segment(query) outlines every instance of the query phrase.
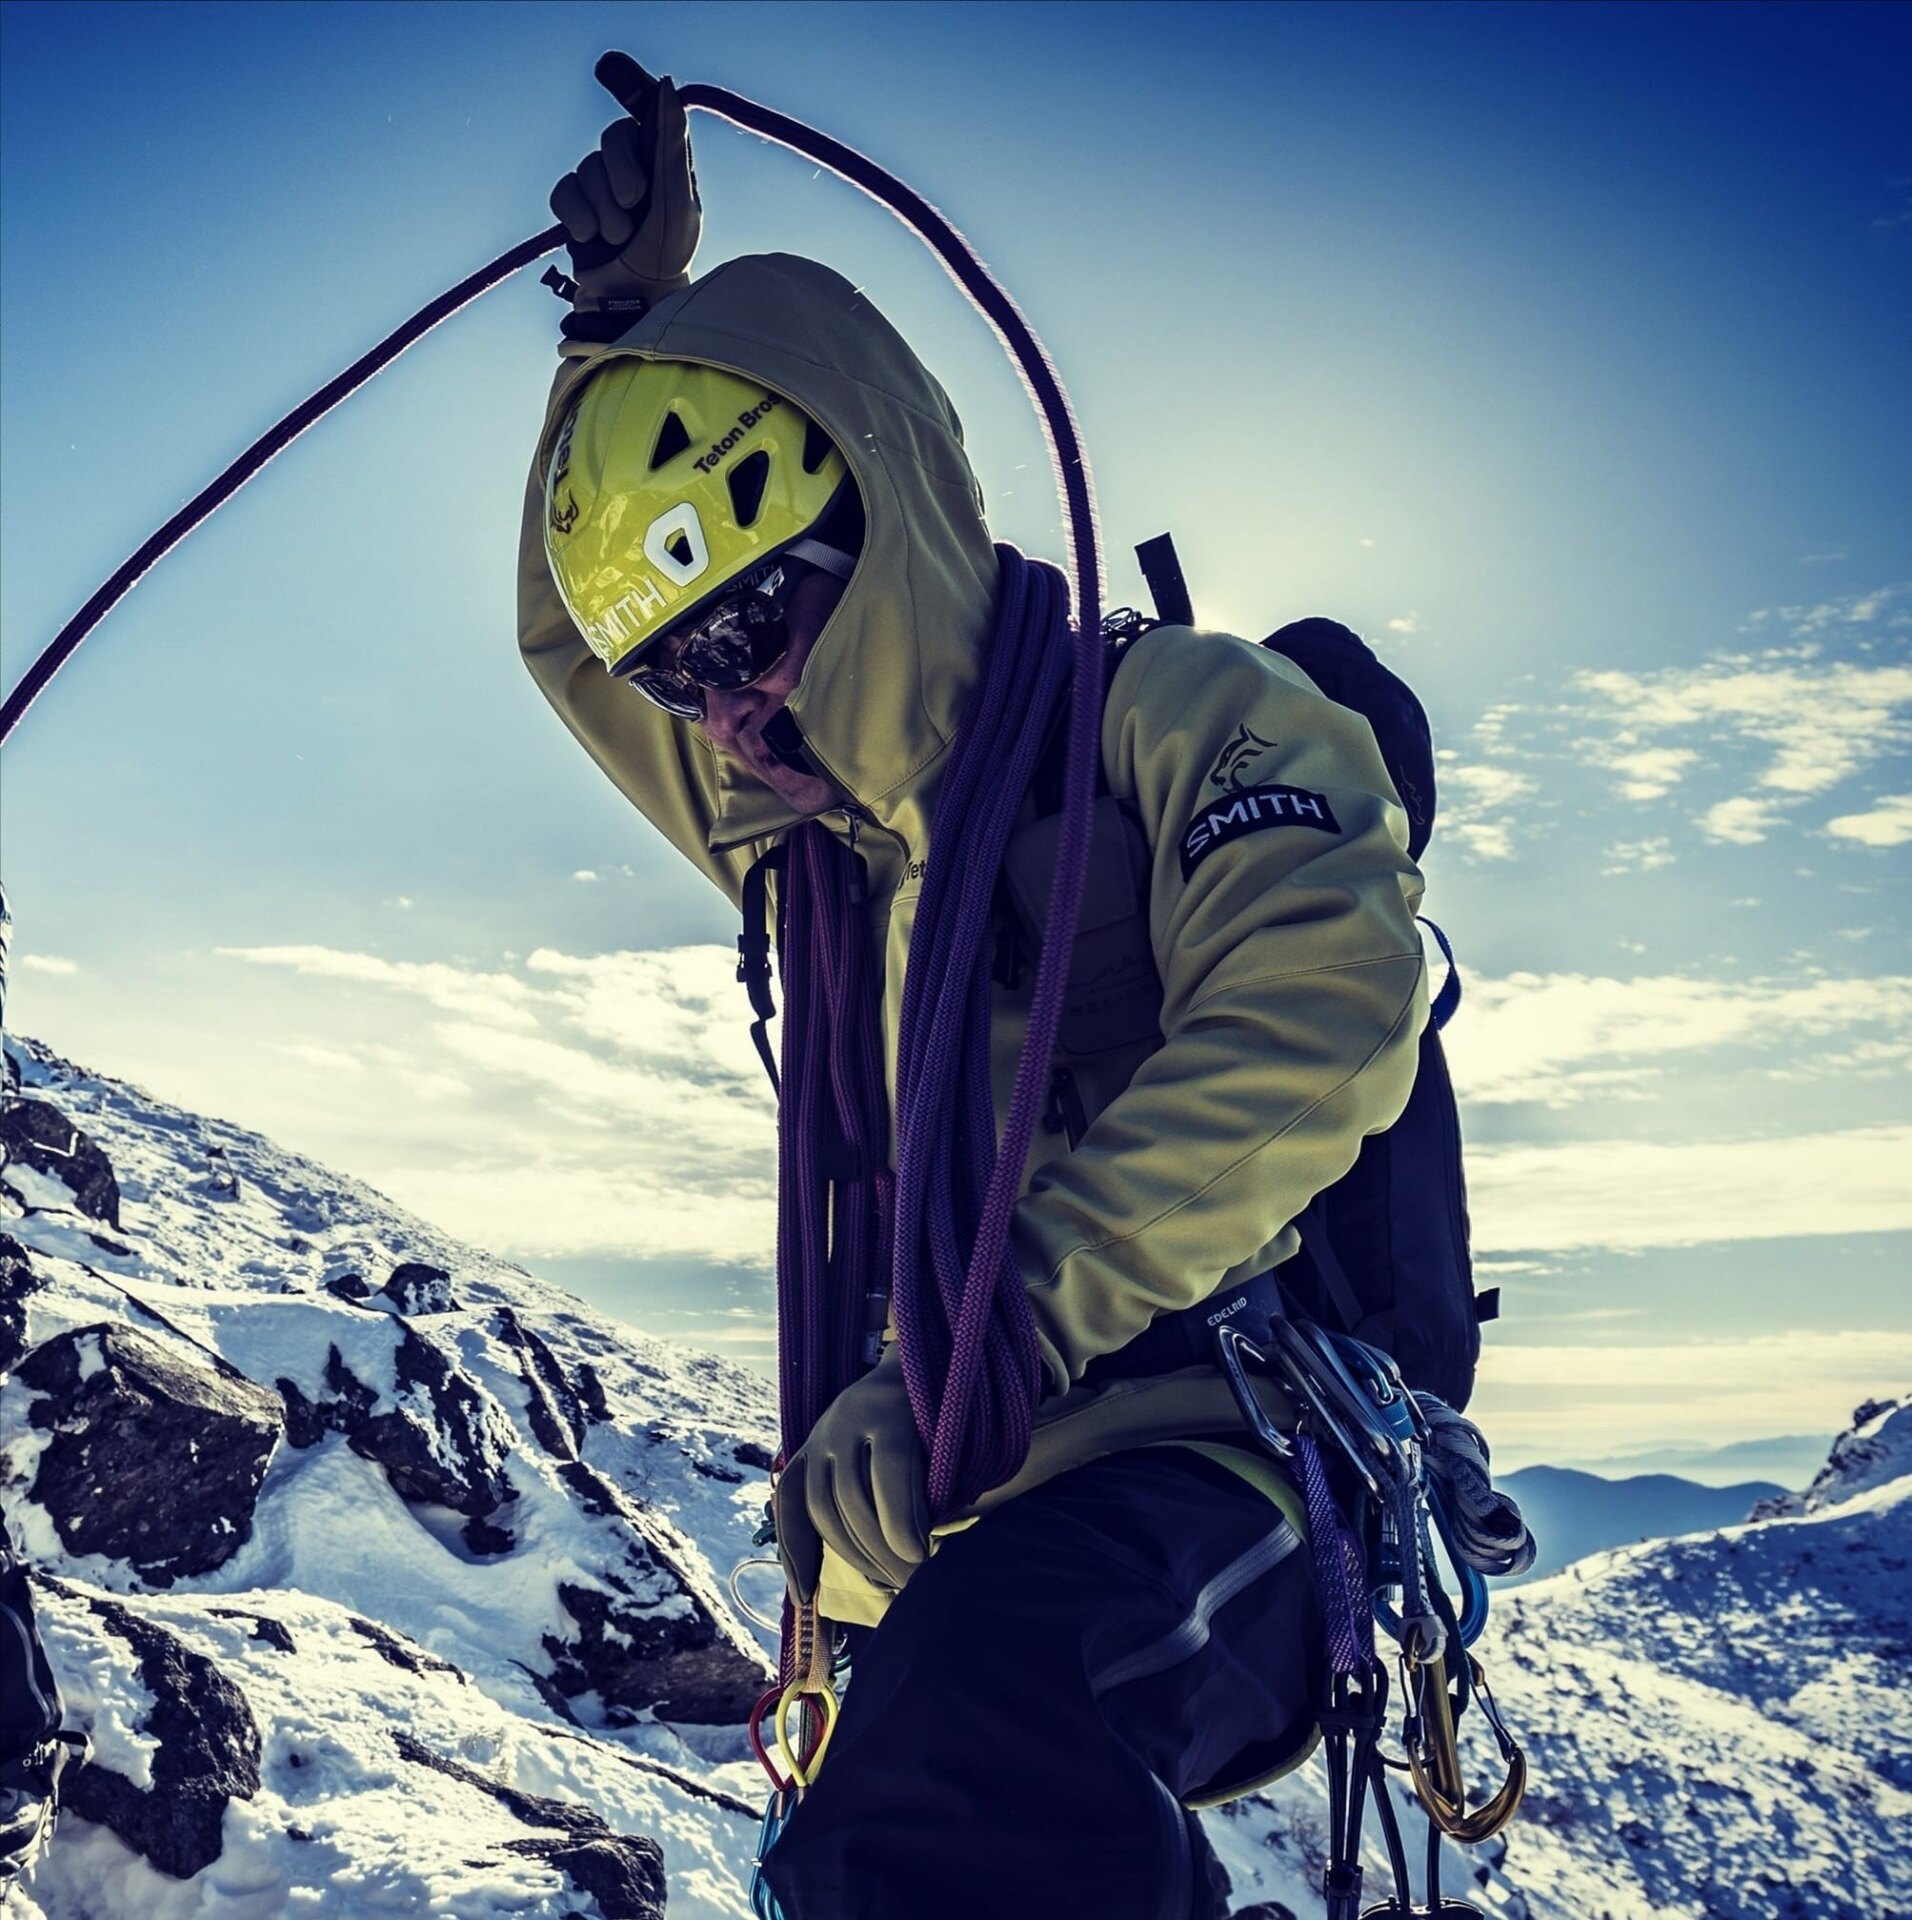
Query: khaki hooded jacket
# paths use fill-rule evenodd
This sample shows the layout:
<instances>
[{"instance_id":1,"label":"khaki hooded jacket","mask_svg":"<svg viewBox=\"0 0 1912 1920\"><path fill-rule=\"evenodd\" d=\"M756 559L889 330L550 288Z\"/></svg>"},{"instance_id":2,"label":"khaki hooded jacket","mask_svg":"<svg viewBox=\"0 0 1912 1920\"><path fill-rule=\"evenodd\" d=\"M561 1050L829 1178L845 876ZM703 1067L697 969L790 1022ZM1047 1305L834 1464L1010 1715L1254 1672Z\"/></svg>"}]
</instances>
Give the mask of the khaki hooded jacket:
<instances>
[{"instance_id":1,"label":"khaki hooded jacket","mask_svg":"<svg viewBox=\"0 0 1912 1920\"><path fill-rule=\"evenodd\" d=\"M1351 1166L1365 1136L1390 1125L1407 1102L1427 1007L1406 820L1365 720L1328 700L1285 658L1226 634L1164 627L1127 648L1109 687L1100 745L1112 806L1127 819L1126 835L1099 834L1056 1067L1075 1124L1035 1136L1012 1244L1036 1314L1048 1384L1028 1465L979 1511L1084 1461L1139 1444L1238 1437L1243 1426L1220 1375L1208 1367L1087 1388L1082 1371L1168 1313L1293 1256L1296 1213ZM997 561L953 406L910 348L850 282L808 259L774 254L734 259L660 304L610 347L566 347L527 491L519 580L519 646L534 678L563 721L623 794L736 904L748 867L798 821L778 795L604 670L573 625L549 576L542 530L544 470L570 395L595 368L627 356L701 362L761 383L817 420L844 454L865 506L866 538L854 572L788 703L813 759L862 812L858 845L869 866L870 936L880 957L891 1096L905 954L927 864L950 855L929 839L939 779L995 620ZM999 1115L1005 1113L1034 982L1030 965L1017 986L995 988L995 1077ZM827 1557L818 1602L828 1618L873 1624L892 1597ZM1012 877L1044 872L1052 828L1033 811L1009 858Z\"/></svg>"}]
</instances>

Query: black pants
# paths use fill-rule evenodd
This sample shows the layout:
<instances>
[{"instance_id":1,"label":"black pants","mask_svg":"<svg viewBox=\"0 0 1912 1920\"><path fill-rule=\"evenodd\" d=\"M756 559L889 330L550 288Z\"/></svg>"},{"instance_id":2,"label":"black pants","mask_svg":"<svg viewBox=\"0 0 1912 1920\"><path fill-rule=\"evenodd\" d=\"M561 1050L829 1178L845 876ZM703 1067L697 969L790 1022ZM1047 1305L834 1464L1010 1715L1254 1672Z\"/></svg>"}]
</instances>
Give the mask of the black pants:
<instances>
[{"instance_id":1,"label":"black pants","mask_svg":"<svg viewBox=\"0 0 1912 1920\"><path fill-rule=\"evenodd\" d=\"M943 1544L856 1651L840 1724L817 1784L793 1813L764 1870L788 1920L1211 1920L1222 1913L1209 1847L1181 1799L1290 1751L1313 1716L1322 1640L1309 1551L1264 1496L1221 1466L1188 1450L1156 1448L1118 1455L1067 1474L998 1510Z\"/></svg>"}]
</instances>

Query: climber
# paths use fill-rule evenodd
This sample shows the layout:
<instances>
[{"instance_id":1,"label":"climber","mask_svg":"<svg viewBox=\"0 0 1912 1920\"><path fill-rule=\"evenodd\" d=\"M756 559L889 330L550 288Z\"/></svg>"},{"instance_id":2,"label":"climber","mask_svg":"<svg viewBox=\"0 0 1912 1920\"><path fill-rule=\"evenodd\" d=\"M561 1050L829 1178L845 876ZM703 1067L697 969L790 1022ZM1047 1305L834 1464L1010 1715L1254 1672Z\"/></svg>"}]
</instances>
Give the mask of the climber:
<instances>
[{"instance_id":1,"label":"climber","mask_svg":"<svg viewBox=\"0 0 1912 1920\"><path fill-rule=\"evenodd\" d=\"M1133 1360L1148 1327L1296 1254L1295 1219L1407 1102L1427 1003L1406 820L1368 727L1279 656L1230 636L1161 624L1122 649L1102 707L1098 783L1117 837L1094 842L1046 1119L1026 1163L1009 1243L1033 1319L1034 1433L1021 1466L952 1511L937 1511L912 1396L903 1282L870 1329L874 1361L798 1426L776 1486L777 1535L794 1602L832 1623L851 1653L851 1678L827 1759L764 1862L786 1920L1220 1915L1218 1869L1193 1812L1297 1766L1314 1741L1321 1628L1299 1497L1260 1451L1213 1369ZM927 963L910 936L935 870L961 875L966 848L929 841L945 773L1028 563L992 543L954 409L935 379L858 288L821 264L782 254L737 258L689 280L702 217L676 93L626 60L612 88L627 111L551 197L573 243L561 361L527 490L519 580L519 646L538 688L613 783L736 905L762 907L765 867L783 852L846 863L845 922L863 944L831 982L838 1082L867 1038L884 1109L874 1156L886 1162L897 1098L933 1037L911 1022L904 973ZM1055 826L1032 780L991 901L987 1037L1000 1122L1029 1014ZM779 1260L803 1233L791 1166L824 1165L849 1222L848 1193L889 1194L867 1140L800 1140L803 1030L786 966ZM786 1409L835 1361L784 1327Z\"/></svg>"}]
</instances>

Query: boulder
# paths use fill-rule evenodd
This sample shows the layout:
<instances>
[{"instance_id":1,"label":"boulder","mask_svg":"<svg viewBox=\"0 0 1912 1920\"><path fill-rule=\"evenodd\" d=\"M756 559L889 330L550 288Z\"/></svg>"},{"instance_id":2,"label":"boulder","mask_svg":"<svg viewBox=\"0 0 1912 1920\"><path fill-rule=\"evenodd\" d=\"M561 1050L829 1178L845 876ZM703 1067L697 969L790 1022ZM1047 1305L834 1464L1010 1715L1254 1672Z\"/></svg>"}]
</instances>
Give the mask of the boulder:
<instances>
[{"instance_id":1,"label":"boulder","mask_svg":"<svg viewBox=\"0 0 1912 1920\"><path fill-rule=\"evenodd\" d=\"M393 1736L398 1752L407 1761L445 1775L492 1798L516 1822L548 1832L503 1840L503 1851L540 1860L564 1874L573 1886L596 1901L604 1920L664 1920L666 1885L661 1848L649 1837L615 1833L592 1808L512 1788L467 1765L436 1752L402 1730Z\"/></svg>"},{"instance_id":2,"label":"boulder","mask_svg":"<svg viewBox=\"0 0 1912 1920\"><path fill-rule=\"evenodd\" d=\"M406 1262L397 1267L379 1290L401 1315L412 1317L458 1310L458 1303L450 1289L451 1276L446 1270L420 1262Z\"/></svg>"},{"instance_id":3,"label":"boulder","mask_svg":"<svg viewBox=\"0 0 1912 1920\"><path fill-rule=\"evenodd\" d=\"M20 1166L56 1180L72 1193L74 1206L85 1215L119 1230L119 1192L112 1166L101 1149L55 1107L38 1100L18 1100L0 1111L0 1169Z\"/></svg>"},{"instance_id":4,"label":"boulder","mask_svg":"<svg viewBox=\"0 0 1912 1920\"><path fill-rule=\"evenodd\" d=\"M517 1494L504 1469L514 1435L504 1415L479 1385L436 1346L408 1327L404 1330L395 1358L399 1401L349 1418L345 1430L349 1446L363 1457L379 1463L396 1492L408 1500L435 1502L467 1516L486 1516Z\"/></svg>"},{"instance_id":5,"label":"boulder","mask_svg":"<svg viewBox=\"0 0 1912 1920\"><path fill-rule=\"evenodd\" d=\"M167 1587L180 1577L206 1573L225 1563L249 1537L257 1495L284 1425L279 1400L216 1357L128 1326L105 1322L59 1335L35 1348L18 1367L18 1379L37 1393L26 1418L50 1437L39 1458L31 1495L49 1514L68 1552L124 1559L150 1584Z\"/></svg>"},{"instance_id":6,"label":"boulder","mask_svg":"<svg viewBox=\"0 0 1912 1920\"><path fill-rule=\"evenodd\" d=\"M1754 1505L1748 1517L1751 1521L1816 1514L1912 1471L1912 1398L1868 1399L1855 1409L1850 1428L1835 1439L1827 1461L1806 1490L1766 1498Z\"/></svg>"},{"instance_id":7,"label":"boulder","mask_svg":"<svg viewBox=\"0 0 1912 1920\"><path fill-rule=\"evenodd\" d=\"M578 1371L578 1391L588 1420L595 1424L608 1423L612 1417L602 1379L597 1368L591 1362L581 1362Z\"/></svg>"},{"instance_id":8,"label":"boulder","mask_svg":"<svg viewBox=\"0 0 1912 1920\"><path fill-rule=\"evenodd\" d=\"M27 1350L27 1298L43 1284L33 1272L25 1249L9 1235L0 1234L0 1377L8 1374Z\"/></svg>"},{"instance_id":9,"label":"boulder","mask_svg":"<svg viewBox=\"0 0 1912 1920\"><path fill-rule=\"evenodd\" d=\"M649 1712L670 1723L744 1725L773 1675L756 1645L747 1638L719 1597L694 1571L691 1556L660 1521L582 1461L558 1469L587 1514L617 1519L622 1559L599 1568L593 1580L560 1580L558 1597L577 1629L569 1640L547 1633L543 1641L557 1689L569 1698L595 1691L614 1722Z\"/></svg>"},{"instance_id":10,"label":"boulder","mask_svg":"<svg viewBox=\"0 0 1912 1920\"><path fill-rule=\"evenodd\" d=\"M84 1595L86 1606L137 1655L141 1682L153 1701L141 1730L156 1743L150 1763L150 1784L137 1784L91 1758L64 1777L61 1800L79 1817L106 1826L159 1870L178 1879L190 1878L221 1858L224 1814L231 1799L251 1799L260 1787L261 1738L244 1693L209 1660L168 1631L111 1600ZM83 1597L62 1583L51 1583L70 1600Z\"/></svg>"},{"instance_id":11,"label":"boulder","mask_svg":"<svg viewBox=\"0 0 1912 1920\"><path fill-rule=\"evenodd\" d=\"M578 1459L587 1423L584 1404L549 1345L533 1330L525 1326L512 1308L500 1307L492 1318L495 1331L517 1353L519 1372L528 1394L528 1415L535 1436L548 1452L562 1460Z\"/></svg>"},{"instance_id":12,"label":"boulder","mask_svg":"<svg viewBox=\"0 0 1912 1920\"><path fill-rule=\"evenodd\" d=\"M310 1447L329 1430L342 1434L354 1452L382 1467L390 1484L404 1499L443 1505L470 1518L486 1518L517 1494L504 1470L514 1435L505 1414L478 1384L436 1346L409 1327L403 1327L394 1357L398 1396L388 1402L351 1372L335 1344L329 1350L325 1373L328 1397L314 1400L289 1378L277 1379L288 1438L295 1447Z\"/></svg>"}]
</instances>

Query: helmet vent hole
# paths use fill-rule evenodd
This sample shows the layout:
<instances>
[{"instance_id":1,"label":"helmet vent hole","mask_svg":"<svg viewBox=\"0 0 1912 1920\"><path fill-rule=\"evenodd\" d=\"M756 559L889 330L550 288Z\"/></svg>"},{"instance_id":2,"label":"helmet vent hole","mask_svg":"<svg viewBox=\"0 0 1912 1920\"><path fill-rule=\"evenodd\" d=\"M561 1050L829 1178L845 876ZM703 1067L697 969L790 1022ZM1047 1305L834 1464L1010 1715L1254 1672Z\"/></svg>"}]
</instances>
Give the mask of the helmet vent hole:
<instances>
[{"instance_id":1,"label":"helmet vent hole","mask_svg":"<svg viewBox=\"0 0 1912 1920\"><path fill-rule=\"evenodd\" d=\"M677 564L687 568L694 564L696 556L688 538L684 532L678 530L665 544L665 549Z\"/></svg>"},{"instance_id":2,"label":"helmet vent hole","mask_svg":"<svg viewBox=\"0 0 1912 1920\"><path fill-rule=\"evenodd\" d=\"M814 420L806 422L805 438L801 461L803 471L807 474L816 474L835 450L833 441Z\"/></svg>"},{"instance_id":3,"label":"helmet vent hole","mask_svg":"<svg viewBox=\"0 0 1912 1920\"><path fill-rule=\"evenodd\" d=\"M728 473L728 485L737 526L746 529L755 522L759 514L767 484L771 463L768 451L759 449L735 464Z\"/></svg>"},{"instance_id":4,"label":"helmet vent hole","mask_svg":"<svg viewBox=\"0 0 1912 1920\"><path fill-rule=\"evenodd\" d=\"M692 439L677 411L673 410L664 417L650 460L650 470L656 471L689 447Z\"/></svg>"}]
</instances>

